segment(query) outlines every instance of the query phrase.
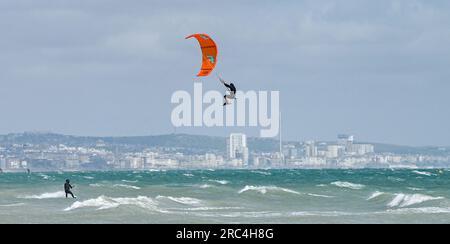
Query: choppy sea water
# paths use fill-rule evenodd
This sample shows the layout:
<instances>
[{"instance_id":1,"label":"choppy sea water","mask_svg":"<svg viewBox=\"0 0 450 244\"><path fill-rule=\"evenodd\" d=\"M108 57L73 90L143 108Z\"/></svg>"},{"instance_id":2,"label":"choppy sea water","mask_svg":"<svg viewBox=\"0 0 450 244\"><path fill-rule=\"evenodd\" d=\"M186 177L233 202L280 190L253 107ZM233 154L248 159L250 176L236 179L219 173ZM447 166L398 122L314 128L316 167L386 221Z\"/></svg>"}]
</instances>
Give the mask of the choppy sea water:
<instances>
[{"instance_id":1,"label":"choppy sea water","mask_svg":"<svg viewBox=\"0 0 450 244\"><path fill-rule=\"evenodd\" d=\"M179 171L98 172L56 173L35 173L31 174L7 173L0 174L0 223L450 223L450 170L391 170L215 170ZM66 199L63 190L64 180L71 179L77 199Z\"/></svg>"}]
</instances>

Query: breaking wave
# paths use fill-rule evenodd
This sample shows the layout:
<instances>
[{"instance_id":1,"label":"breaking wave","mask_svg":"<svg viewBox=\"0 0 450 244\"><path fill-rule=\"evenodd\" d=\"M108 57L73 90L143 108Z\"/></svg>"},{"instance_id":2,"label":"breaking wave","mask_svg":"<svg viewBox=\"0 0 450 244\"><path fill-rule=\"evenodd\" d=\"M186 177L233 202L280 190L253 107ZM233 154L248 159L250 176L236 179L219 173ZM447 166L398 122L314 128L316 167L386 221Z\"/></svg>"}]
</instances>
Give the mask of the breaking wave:
<instances>
[{"instance_id":1,"label":"breaking wave","mask_svg":"<svg viewBox=\"0 0 450 244\"><path fill-rule=\"evenodd\" d=\"M431 176L435 175L429 172L415 170L413 171L412 172L419 175L430 176Z\"/></svg>"},{"instance_id":2,"label":"breaking wave","mask_svg":"<svg viewBox=\"0 0 450 244\"><path fill-rule=\"evenodd\" d=\"M190 205L198 205L202 204L202 200L194 198L186 197L180 197L164 196L160 196L160 195L155 198L159 200L163 199L172 200L170 201L176 202L181 204Z\"/></svg>"},{"instance_id":3,"label":"breaking wave","mask_svg":"<svg viewBox=\"0 0 450 244\"><path fill-rule=\"evenodd\" d=\"M25 203L12 203L14 204L10 204L0 205L0 207L16 207L25 205Z\"/></svg>"},{"instance_id":4,"label":"breaking wave","mask_svg":"<svg viewBox=\"0 0 450 244\"><path fill-rule=\"evenodd\" d=\"M129 183L138 183L138 180L122 180L122 182Z\"/></svg>"},{"instance_id":5,"label":"breaking wave","mask_svg":"<svg viewBox=\"0 0 450 244\"><path fill-rule=\"evenodd\" d=\"M241 194L244 193L248 191L254 191L258 192L262 194L265 194L270 191L277 192L283 192L295 194L299 195L302 194L296 191L284 188L273 186L250 186L248 185L246 186L237 193Z\"/></svg>"},{"instance_id":6,"label":"breaking wave","mask_svg":"<svg viewBox=\"0 0 450 244\"><path fill-rule=\"evenodd\" d=\"M201 185L196 185L194 186L202 189L210 188L214 186L207 184L203 184Z\"/></svg>"},{"instance_id":7,"label":"breaking wave","mask_svg":"<svg viewBox=\"0 0 450 244\"><path fill-rule=\"evenodd\" d=\"M141 208L158 212L168 212L157 208L158 203L148 197L143 196L139 196L134 198L112 198L104 196L99 196L101 197L86 200L84 201L78 201L74 203L69 207L63 210L66 211L71 211L76 209L85 208L95 208L98 210L102 210L114 208L124 205L132 206L136 206Z\"/></svg>"},{"instance_id":8,"label":"breaking wave","mask_svg":"<svg viewBox=\"0 0 450 244\"><path fill-rule=\"evenodd\" d=\"M234 210L245 209L242 207L196 207L192 208L185 208L180 210L193 211L203 211L220 210Z\"/></svg>"},{"instance_id":9,"label":"breaking wave","mask_svg":"<svg viewBox=\"0 0 450 244\"><path fill-rule=\"evenodd\" d=\"M364 188L365 186L366 185L358 184L347 182L335 181L337 182L333 182L330 184L341 188L347 188L355 190L359 190Z\"/></svg>"},{"instance_id":10,"label":"breaking wave","mask_svg":"<svg viewBox=\"0 0 450 244\"><path fill-rule=\"evenodd\" d=\"M435 214L450 213L450 208L434 207L423 207L421 208L411 208L391 209L386 211L390 213L410 214Z\"/></svg>"},{"instance_id":11,"label":"breaking wave","mask_svg":"<svg viewBox=\"0 0 450 244\"><path fill-rule=\"evenodd\" d=\"M426 195L420 194L407 194L399 193L401 194L396 194L393 200L387 204L387 206L392 208L397 207L406 207L426 202L436 200L440 200L444 198L442 197L434 197Z\"/></svg>"},{"instance_id":12,"label":"breaking wave","mask_svg":"<svg viewBox=\"0 0 450 244\"><path fill-rule=\"evenodd\" d=\"M373 193L372 192L371 196L368 197L367 200L372 200L377 198L385 194L386 193L382 192L377 191Z\"/></svg>"},{"instance_id":13,"label":"breaking wave","mask_svg":"<svg viewBox=\"0 0 450 244\"><path fill-rule=\"evenodd\" d=\"M211 182L215 182L220 184L223 185L229 184L229 181L225 180L208 180Z\"/></svg>"},{"instance_id":14,"label":"breaking wave","mask_svg":"<svg viewBox=\"0 0 450 244\"><path fill-rule=\"evenodd\" d=\"M323 195L319 194L307 193L308 196L318 197L327 198L335 198L332 196Z\"/></svg>"},{"instance_id":15,"label":"breaking wave","mask_svg":"<svg viewBox=\"0 0 450 244\"><path fill-rule=\"evenodd\" d=\"M18 198L29 199L47 199L60 198L64 198L65 196L65 192L63 191L59 191L57 192L45 193L38 195L28 195L20 197Z\"/></svg>"},{"instance_id":16,"label":"breaking wave","mask_svg":"<svg viewBox=\"0 0 450 244\"><path fill-rule=\"evenodd\" d=\"M255 173L268 176L272 174L270 172L260 171L252 171L250 172Z\"/></svg>"},{"instance_id":17,"label":"breaking wave","mask_svg":"<svg viewBox=\"0 0 450 244\"><path fill-rule=\"evenodd\" d=\"M407 189L414 191L422 191L425 189L413 187L407 187Z\"/></svg>"},{"instance_id":18,"label":"breaking wave","mask_svg":"<svg viewBox=\"0 0 450 244\"><path fill-rule=\"evenodd\" d=\"M123 184L116 184L112 186L116 187L120 187L124 188L138 190L142 188L136 186Z\"/></svg>"},{"instance_id":19,"label":"breaking wave","mask_svg":"<svg viewBox=\"0 0 450 244\"><path fill-rule=\"evenodd\" d=\"M42 179L47 180L51 179L50 178L50 176L43 174L39 174L40 177L42 177Z\"/></svg>"}]
</instances>

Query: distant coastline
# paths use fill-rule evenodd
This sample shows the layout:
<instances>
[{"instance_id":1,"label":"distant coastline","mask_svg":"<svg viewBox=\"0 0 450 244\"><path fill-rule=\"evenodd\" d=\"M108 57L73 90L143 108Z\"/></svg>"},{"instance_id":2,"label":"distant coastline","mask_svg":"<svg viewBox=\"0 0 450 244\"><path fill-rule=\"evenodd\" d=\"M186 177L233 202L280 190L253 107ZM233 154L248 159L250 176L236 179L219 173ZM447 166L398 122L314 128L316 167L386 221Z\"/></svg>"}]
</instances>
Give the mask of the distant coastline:
<instances>
[{"instance_id":1,"label":"distant coastline","mask_svg":"<svg viewBox=\"0 0 450 244\"><path fill-rule=\"evenodd\" d=\"M283 141L281 146L279 140L262 138L246 138L245 150L230 157L230 148L226 137L180 134L174 134L151 136L119 137L96 137L74 136L51 133L41 133L28 132L0 135L0 168L5 172L25 172L27 168L34 172L45 172L122 171L169 170L236 169L355 169L367 168L380 169L386 168L408 169L450 168L450 147L415 147L353 141L353 135L345 139L339 137L337 142L323 141Z\"/></svg>"}]
</instances>

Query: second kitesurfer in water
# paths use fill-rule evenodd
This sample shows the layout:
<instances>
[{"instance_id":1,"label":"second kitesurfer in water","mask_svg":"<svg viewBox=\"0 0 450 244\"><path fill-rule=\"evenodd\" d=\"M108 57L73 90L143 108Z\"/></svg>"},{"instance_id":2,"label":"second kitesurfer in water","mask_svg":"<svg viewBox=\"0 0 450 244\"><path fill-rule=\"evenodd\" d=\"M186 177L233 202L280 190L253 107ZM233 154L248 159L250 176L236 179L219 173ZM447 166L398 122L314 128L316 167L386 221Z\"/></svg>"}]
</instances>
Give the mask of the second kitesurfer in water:
<instances>
[{"instance_id":1,"label":"second kitesurfer in water","mask_svg":"<svg viewBox=\"0 0 450 244\"><path fill-rule=\"evenodd\" d=\"M66 198L67 198L69 194L73 197L71 198L76 198L72 192L71 189L73 188L71 184L70 185L70 181L71 180L67 179L64 185L64 187Z\"/></svg>"}]
</instances>

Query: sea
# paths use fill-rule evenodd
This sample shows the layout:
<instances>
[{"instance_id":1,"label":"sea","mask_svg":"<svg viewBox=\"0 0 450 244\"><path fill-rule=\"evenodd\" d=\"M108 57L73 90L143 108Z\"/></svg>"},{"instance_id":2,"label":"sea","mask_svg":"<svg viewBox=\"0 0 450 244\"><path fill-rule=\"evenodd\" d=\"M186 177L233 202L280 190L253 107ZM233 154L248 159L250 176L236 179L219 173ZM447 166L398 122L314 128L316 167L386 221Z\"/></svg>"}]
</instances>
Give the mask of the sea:
<instances>
[{"instance_id":1,"label":"sea","mask_svg":"<svg viewBox=\"0 0 450 244\"><path fill-rule=\"evenodd\" d=\"M44 173L0 173L0 223L24 223L28 224L43 223L79 223L100 224L104 223L163 224L212 224L227 223L232 224L309 223L320 224L331 223L412 223L450 223L450 171L446 169L395 170L391 169L354 169L314 170L292 169L292 170L161 170L116 172L66 172ZM77 199L66 198L63 189L65 179L70 179Z\"/></svg>"}]
</instances>

